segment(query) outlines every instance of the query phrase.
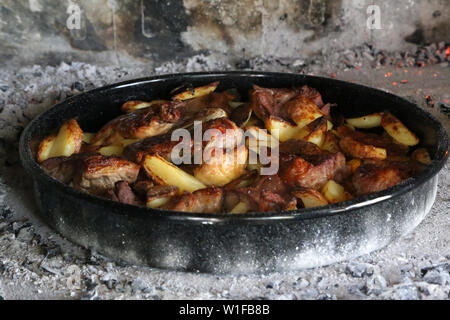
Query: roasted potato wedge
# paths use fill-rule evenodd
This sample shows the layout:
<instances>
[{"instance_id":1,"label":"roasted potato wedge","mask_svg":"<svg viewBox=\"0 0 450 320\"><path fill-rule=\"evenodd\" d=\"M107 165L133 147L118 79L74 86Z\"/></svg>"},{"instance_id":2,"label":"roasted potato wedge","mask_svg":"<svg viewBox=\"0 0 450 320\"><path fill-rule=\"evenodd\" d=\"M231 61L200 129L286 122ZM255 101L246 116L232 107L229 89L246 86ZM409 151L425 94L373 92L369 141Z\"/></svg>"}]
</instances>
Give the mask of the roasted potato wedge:
<instances>
[{"instance_id":1,"label":"roasted potato wedge","mask_svg":"<svg viewBox=\"0 0 450 320\"><path fill-rule=\"evenodd\" d=\"M54 142L56 138L56 135L51 135L43 139L38 148L37 157L38 164L49 158L50 152L53 146Z\"/></svg>"},{"instance_id":2,"label":"roasted potato wedge","mask_svg":"<svg viewBox=\"0 0 450 320\"><path fill-rule=\"evenodd\" d=\"M352 199L352 196L347 192L345 190L343 186L337 183L333 180L329 180L326 184L322 189L322 193L329 203L334 203L346 201Z\"/></svg>"},{"instance_id":3,"label":"roasted potato wedge","mask_svg":"<svg viewBox=\"0 0 450 320\"><path fill-rule=\"evenodd\" d=\"M305 208L310 208L328 205L328 202L326 198L319 192L315 190L311 189L303 189L301 190L297 190L293 192L294 196L300 199L301 199L302 202Z\"/></svg>"},{"instance_id":4,"label":"roasted potato wedge","mask_svg":"<svg viewBox=\"0 0 450 320\"><path fill-rule=\"evenodd\" d=\"M325 134L327 131L327 120L323 117L322 117L307 126L310 131L309 133L303 140L313 143L320 147L323 143L325 138Z\"/></svg>"},{"instance_id":5,"label":"roasted potato wedge","mask_svg":"<svg viewBox=\"0 0 450 320\"><path fill-rule=\"evenodd\" d=\"M338 139L335 134L331 131L327 131L324 135L324 140L321 146L321 149L332 153L336 153L341 151L339 147L339 143Z\"/></svg>"},{"instance_id":6,"label":"roasted potato wedge","mask_svg":"<svg viewBox=\"0 0 450 320\"><path fill-rule=\"evenodd\" d=\"M270 117L265 120L265 127L269 130L270 134L279 140L279 141L283 142L295 137L300 132L301 128L293 125L288 122L276 117Z\"/></svg>"},{"instance_id":7,"label":"roasted potato wedge","mask_svg":"<svg viewBox=\"0 0 450 320\"><path fill-rule=\"evenodd\" d=\"M392 138L398 142L408 146L416 146L419 142L419 138L412 132L398 119L390 113L385 113L382 118L381 125L385 130Z\"/></svg>"},{"instance_id":8,"label":"roasted potato wedge","mask_svg":"<svg viewBox=\"0 0 450 320\"><path fill-rule=\"evenodd\" d=\"M249 208L245 202L240 202L229 212L232 214L240 214L248 212Z\"/></svg>"},{"instance_id":9,"label":"roasted potato wedge","mask_svg":"<svg viewBox=\"0 0 450 320\"><path fill-rule=\"evenodd\" d=\"M176 95L172 97L173 100L177 100L181 101L195 98L200 97L206 95L215 91L219 84L219 82L213 82L213 83L203 86L192 89L187 90Z\"/></svg>"},{"instance_id":10,"label":"roasted potato wedge","mask_svg":"<svg viewBox=\"0 0 450 320\"><path fill-rule=\"evenodd\" d=\"M82 145L82 141L83 133L76 120L72 119L64 123L61 127L57 135L48 137L44 139L39 147L37 160L41 162L49 158L63 156L70 156L75 153L79 152Z\"/></svg>"},{"instance_id":11,"label":"roasted potato wedge","mask_svg":"<svg viewBox=\"0 0 450 320\"><path fill-rule=\"evenodd\" d=\"M119 145L113 145L109 146L101 147L98 151L101 155L106 156L113 156L113 155L117 156L121 156L123 151L124 147Z\"/></svg>"},{"instance_id":12,"label":"roasted potato wedge","mask_svg":"<svg viewBox=\"0 0 450 320\"><path fill-rule=\"evenodd\" d=\"M149 208L158 208L162 206L167 204L170 201L171 197L162 197L164 198L159 198L150 200L146 202L146 207Z\"/></svg>"},{"instance_id":13,"label":"roasted potato wedge","mask_svg":"<svg viewBox=\"0 0 450 320\"><path fill-rule=\"evenodd\" d=\"M360 128L364 129L373 128L381 126L382 116L383 118L383 113L373 113L375 114L370 114L362 117L346 119L346 123L351 125L352 127L356 128Z\"/></svg>"},{"instance_id":14,"label":"roasted potato wedge","mask_svg":"<svg viewBox=\"0 0 450 320\"><path fill-rule=\"evenodd\" d=\"M200 189L206 188L206 185L201 182L197 179L161 157L158 155L147 155L143 162L143 166L148 175L150 176L157 182L164 185L170 185L177 186L180 190L184 191L193 192Z\"/></svg>"},{"instance_id":15,"label":"roasted potato wedge","mask_svg":"<svg viewBox=\"0 0 450 320\"><path fill-rule=\"evenodd\" d=\"M344 137L339 141L339 145L344 154L351 157L361 159L375 159L382 160L386 159L387 155L386 149L364 144L357 141L349 137Z\"/></svg>"},{"instance_id":16,"label":"roasted potato wedge","mask_svg":"<svg viewBox=\"0 0 450 320\"><path fill-rule=\"evenodd\" d=\"M276 139L271 135L269 134L264 130L257 127L249 127L246 132L246 133L249 137L248 141L248 148L258 154L260 153L260 147L266 147L271 148L278 147L279 143L277 139Z\"/></svg>"},{"instance_id":17,"label":"roasted potato wedge","mask_svg":"<svg viewBox=\"0 0 450 320\"><path fill-rule=\"evenodd\" d=\"M302 96L298 96L288 101L285 105L287 111L292 119L297 125L300 129L317 119L324 116L324 115L311 99L306 98Z\"/></svg>"},{"instance_id":18,"label":"roasted potato wedge","mask_svg":"<svg viewBox=\"0 0 450 320\"><path fill-rule=\"evenodd\" d=\"M420 148L416 150L411 154L411 158L423 164L427 165L431 163L432 161L430 156L428 152L425 148Z\"/></svg>"},{"instance_id":19,"label":"roasted potato wedge","mask_svg":"<svg viewBox=\"0 0 450 320\"><path fill-rule=\"evenodd\" d=\"M132 112L136 110L150 107L154 105L159 105L168 102L167 100L153 100L149 102L139 101L129 101L123 104L121 108L121 110L127 113Z\"/></svg>"},{"instance_id":20,"label":"roasted potato wedge","mask_svg":"<svg viewBox=\"0 0 450 320\"><path fill-rule=\"evenodd\" d=\"M90 144L94 137L95 137L96 133L91 133L83 132L82 139L83 142L89 144Z\"/></svg>"},{"instance_id":21,"label":"roasted potato wedge","mask_svg":"<svg viewBox=\"0 0 450 320\"><path fill-rule=\"evenodd\" d=\"M354 173L356 170L361 164L361 160L359 159L353 159L349 161L348 160L347 165L351 168L351 172Z\"/></svg>"}]
</instances>

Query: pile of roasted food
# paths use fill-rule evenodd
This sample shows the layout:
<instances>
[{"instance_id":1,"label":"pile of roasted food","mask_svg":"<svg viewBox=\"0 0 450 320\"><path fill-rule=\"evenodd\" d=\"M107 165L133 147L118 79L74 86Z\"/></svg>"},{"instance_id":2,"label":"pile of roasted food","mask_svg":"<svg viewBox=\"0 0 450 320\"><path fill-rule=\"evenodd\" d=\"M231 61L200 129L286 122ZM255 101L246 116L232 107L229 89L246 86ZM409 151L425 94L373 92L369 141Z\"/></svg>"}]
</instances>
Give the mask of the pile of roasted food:
<instances>
[{"instance_id":1,"label":"pile of roasted food","mask_svg":"<svg viewBox=\"0 0 450 320\"><path fill-rule=\"evenodd\" d=\"M168 210L203 213L225 213L268 212L316 207L344 201L386 189L420 172L431 160L426 149L416 147L420 139L389 111L353 118L344 118L335 104L324 103L319 92L307 86L295 88L266 88L255 86L244 96L234 89L217 92L218 82L200 87L177 90L169 100L137 101L126 101L121 108L124 114L108 122L96 133L83 132L75 119L64 122L58 132L47 137L40 143L37 153L37 161L47 173L62 182L91 194L124 203ZM182 136L174 139L172 134L177 129L186 129L191 135L182 152L184 159L191 159L198 153L214 146L207 161L180 163L174 159L174 150L182 141ZM208 140L195 141L195 127L201 123L201 134L212 128L224 134ZM276 169L267 174L269 166Z\"/></svg>"}]
</instances>

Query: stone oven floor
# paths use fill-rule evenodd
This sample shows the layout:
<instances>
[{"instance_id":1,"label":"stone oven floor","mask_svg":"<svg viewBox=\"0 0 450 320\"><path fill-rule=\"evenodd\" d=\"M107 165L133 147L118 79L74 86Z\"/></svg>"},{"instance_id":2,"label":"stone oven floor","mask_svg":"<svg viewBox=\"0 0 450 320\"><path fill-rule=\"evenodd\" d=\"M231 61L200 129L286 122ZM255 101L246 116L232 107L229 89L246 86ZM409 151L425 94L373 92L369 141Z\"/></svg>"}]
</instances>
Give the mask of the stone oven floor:
<instances>
[{"instance_id":1,"label":"stone oven floor","mask_svg":"<svg viewBox=\"0 0 450 320\"><path fill-rule=\"evenodd\" d=\"M110 83L156 73L218 69L223 67L191 61L186 64L168 64L152 71L145 68L103 67L80 63L64 64L55 67L39 66L0 70L0 177L0 299L246 299L450 299L450 174L447 167L441 171L437 199L430 213L414 231L383 249L353 260L310 270L262 275L217 276L213 275L164 271L141 267L119 265L95 252L74 245L51 230L40 221L36 213L37 209L33 199L31 182L19 165L17 151L18 135L29 120L58 101L78 92ZM450 131L450 119L438 110L440 105L448 111L450 95L450 68L444 64L420 68L399 69L392 67L349 69L333 73L321 70L313 73L384 89L403 96L430 110ZM286 67L264 65L256 69L275 71L287 71ZM436 104L430 108L431 100Z\"/></svg>"}]
</instances>

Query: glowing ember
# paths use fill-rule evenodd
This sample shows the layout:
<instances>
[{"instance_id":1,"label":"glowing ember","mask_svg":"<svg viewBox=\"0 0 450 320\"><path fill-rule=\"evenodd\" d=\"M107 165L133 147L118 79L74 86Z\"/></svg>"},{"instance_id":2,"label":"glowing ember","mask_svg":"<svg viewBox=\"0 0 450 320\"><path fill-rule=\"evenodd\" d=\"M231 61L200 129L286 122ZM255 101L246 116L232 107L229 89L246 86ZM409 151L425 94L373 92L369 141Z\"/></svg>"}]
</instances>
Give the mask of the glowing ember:
<instances>
[{"instance_id":1,"label":"glowing ember","mask_svg":"<svg viewBox=\"0 0 450 320\"><path fill-rule=\"evenodd\" d=\"M336 78L337 75L334 73L332 73L331 76L332 78Z\"/></svg>"},{"instance_id":2,"label":"glowing ember","mask_svg":"<svg viewBox=\"0 0 450 320\"><path fill-rule=\"evenodd\" d=\"M408 83L408 80L402 80L400 81L403 85L404 84Z\"/></svg>"},{"instance_id":3,"label":"glowing ember","mask_svg":"<svg viewBox=\"0 0 450 320\"><path fill-rule=\"evenodd\" d=\"M391 76L392 74L393 73L389 72L384 75L386 78L387 78Z\"/></svg>"},{"instance_id":4,"label":"glowing ember","mask_svg":"<svg viewBox=\"0 0 450 320\"><path fill-rule=\"evenodd\" d=\"M392 85L396 86L397 84L397 82L392 82Z\"/></svg>"},{"instance_id":5,"label":"glowing ember","mask_svg":"<svg viewBox=\"0 0 450 320\"><path fill-rule=\"evenodd\" d=\"M446 57L449 56L450 56L450 47L447 47L447 48L445 52Z\"/></svg>"}]
</instances>

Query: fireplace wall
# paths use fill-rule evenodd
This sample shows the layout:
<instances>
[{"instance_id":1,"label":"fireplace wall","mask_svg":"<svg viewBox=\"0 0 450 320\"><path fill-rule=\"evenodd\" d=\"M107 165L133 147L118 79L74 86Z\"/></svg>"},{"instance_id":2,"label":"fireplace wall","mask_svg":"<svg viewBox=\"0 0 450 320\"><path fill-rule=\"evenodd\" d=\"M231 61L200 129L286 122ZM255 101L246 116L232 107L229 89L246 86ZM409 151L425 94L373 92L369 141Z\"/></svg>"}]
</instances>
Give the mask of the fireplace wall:
<instances>
[{"instance_id":1,"label":"fireplace wall","mask_svg":"<svg viewBox=\"0 0 450 320\"><path fill-rule=\"evenodd\" d=\"M374 0L239 0L183 0L160 1L156 0L76 0L66 1L44 0L0 0L0 65L18 65L38 63L56 65L63 61L78 61L109 65L157 65L163 62L183 59L197 54L214 55L227 62L232 63L242 58L258 56L279 58L294 57L303 58L369 43L386 50L404 50L416 44L438 41L450 42L450 7L447 0L400 0L396 1ZM381 29L370 29L366 24L377 16L373 4L379 8Z\"/></svg>"}]
</instances>

